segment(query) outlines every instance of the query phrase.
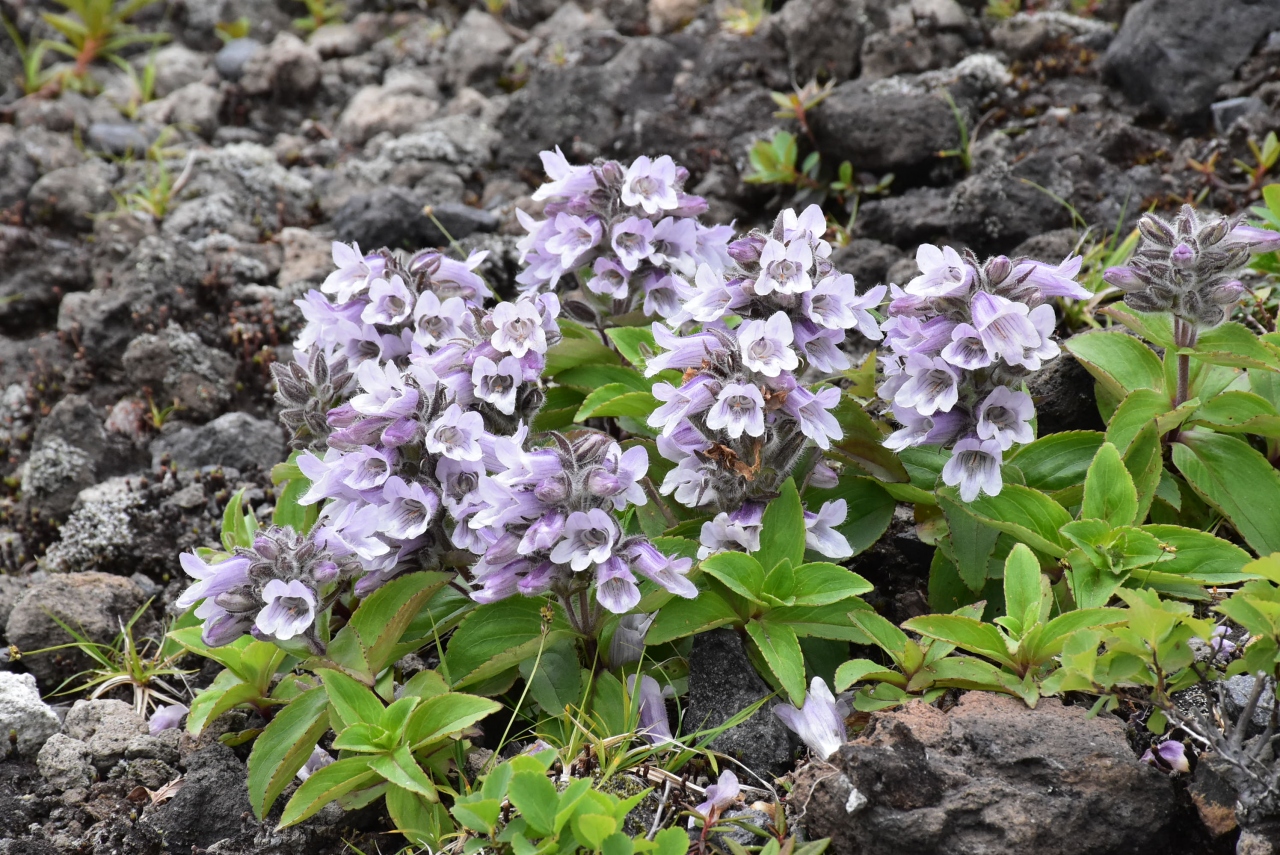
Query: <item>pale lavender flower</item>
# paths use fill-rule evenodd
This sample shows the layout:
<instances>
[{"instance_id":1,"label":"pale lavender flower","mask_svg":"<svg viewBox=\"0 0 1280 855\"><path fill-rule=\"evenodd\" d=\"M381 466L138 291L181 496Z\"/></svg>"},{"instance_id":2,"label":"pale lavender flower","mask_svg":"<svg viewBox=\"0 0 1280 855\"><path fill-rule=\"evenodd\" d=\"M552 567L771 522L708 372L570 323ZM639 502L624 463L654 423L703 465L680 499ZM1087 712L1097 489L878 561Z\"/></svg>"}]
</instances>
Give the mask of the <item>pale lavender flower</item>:
<instances>
[{"instance_id":1,"label":"pale lavender flower","mask_svg":"<svg viewBox=\"0 0 1280 855\"><path fill-rule=\"evenodd\" d=\"M990 365L994 359L976 328L966 322L956 325L951 331L951 342L942 349L941 357L954 366L968 370L976 370Z\"/></svg>"},{"instance_id":2,"label":"pale lavender flower","mask_svg":"<svg viewBox=\"0 0 1280 855\"><path fill-rule=\"evenodd\" d=\"M388 504L376 509L382 522L382 532L391 537L401 540L409 540L422 536L426 532L434 518L440 503L439 496L419 482L408 482L397 476L392 476L383 487L383 495Z\"/></svg>"},{"instance_id":3,"label":"pale lavender flower","mask_svg":"<svg viewBox=\"0 0 1280 855\"><path fill-rule=\"evenodd\" d=\"M1260 228L1243 224L1238 224L1229 231L1225 239L1228 244L1247 247L1250 253L1257 254L1280 251L1280 231L1264 228Z\"/></svg>"},{"instance_id":4,"label":"pale lavender flower","mask_svg":"<svg viewBox=\"0 0 1280 855\"><path fill-rule=\"evenodd\" d=\"M839 485L839 477L835 470L820 459L814 465L809 475L808 485L816 489L833 489Z\"/></svg>"},{"instance_id":5,"label":"pale lavender flower","mask_svg":"<svg viewBox=\"0 0 1280 855\"><path fill-rule=\"evenodd\" d=\"M794 332L791 322L783 312L777 312L767 320L754 320L745 322L739 329L737 335L743 361L747 367L768 377L778 377L781 372L794 370L799 364L798 357L790 345L794 342Z\"/></svg>"},{"instance_id":6,"label":"pale lavender flower","mask_svg":"<svg viewBox=\"0 0 1280 855\"><path fill-rule=\"evenodd\" d=\"M152 714L148 721L149 733L154 736L165 730L177 728L183 717L189 713L189 708L181 703L158 707Z\"/></svg>"},{"instance_id":7,"label":"pale lavender flower","mask_svg":"<svg viewBox=\"0 0 1280 855\"><path fill-rule=\"evenodd\" d=\"M661 685L652 676L639 674L638 735L651 744L656 745L672 742L672 733ZM627 680L627 691L634 696L636 692L637 674L629 674Z\"/></svg>"},{"instance_id":8,"label":"pale lavender flower","mask_svg":"<svg viewBox=\"0 0 1280 855\"><path fill-rule=\"evenodd\" d=\"M180 554L179 559L182 569L196 581L182 593L175 603L176 609L185 610L203 599L212 599L247 582L250 559L240 556L233 556L215 564L207 563L194 554L185 552Z\"/></svg>"},{"instance_id":9,"label":"pale lavender flower","mask_svg":"<svg viewBox=\"0 0 1280 855\"><path fill-rule=\"evenodd\" d=\"M813 252L808 242L801 240L792 241L788 246L771 238L765 245L759 260L761 272L753 287L755 293L762 296L774 292L791 295L807 291L813 286L809 271L813 264Z\"/></svg>"},{"instance_id":10,"label":"pale lavender flower","mask_svg":"<svg viewBox=\"0 0 1280 855\"><path fill-rule=\"evenodd\" d=\"M258 614L254 621L255 627L265 635L285 642L306 631L315 619L316 599L315 593L305 584L298 580L284 581L272 578L263 588L262 596L265 606Z\"/></svg>"},{"instance_id":11,"label":"pale lavender flower","mask_svg":"<svg viewBox=\"0 0 1280 855\"><path fill-rule=\"evenodd\" d=\"M1026 286L1035 287L1041 298L1064 297L1075 299L1087 299L1092 295L1075 280L1079 274L1083 261L1082 256L1069 256L1061 264L1054 266L1032 260L1024 260L1013 267L1012 276Z\"/></svg>"},{"instance_id":12,"label":"pale lavender flower","mask_svg":"<svg viewBox=\"0 0 1280 855\"><path fill-rule=\"evenodd\" d=\"M415 341L425 347L438 347L462 335L462 329L467 310L464 301L459 297L450 297L442 301L432 292L426 291L419 296L414 309L415 327L413 335Z\"/></svg>"},{"instance_id":13,"label":"pale lavender flower","mask_svg":"<svg viewBox=\"0 0 1280 855\"><path fill-rule=\"evenodd\" d=\"M533 194L532 198L537 201L559 196L572 196L582 193L587 193L597 188L598 184L590 166L576 166L570 164L558 145L554 151L544 151L539 154L545 173L552 180L540 186Z\"/></svg>"},{"instance_id":14,"label":"pale lavender flower","mask_svg":"<svg viewBox=\"0 0 1280 855\"><path fill-rule=\"evenodd\" d=\"M644 639L657 616L657 612L646 614L630 614L621 616L611 639L607 658L609 666L616 669L642 660L645 647Z\"/></svg>"},{"instance_id":15,"label":"pale lavender flower","mask_svg":"<svg viewBox=\"0 0 1280 855\"><path fill-rule=\"evenodd\" d=\"M569 564L574 572L583 571L593 564L600 564L609 558L619 535L617 523L610 514L598 508L593 508L586 512L576 511L569 515L561 542L551 551L550 559L556 563Z\"/></svg>"},{"instance_id":16,"label":"pale lavender flower","mask_svg":"<svg viewBox=\"0 0 1280 855\"><path fill-rule=\"evenodd\" d=\"M1025 352L1039 348L1042 337L1029 316L1031 309L1025 304L983 292L974 295L972 306L974 325L987 351L993 359L1002 358L1011 364L1022 364Z\"/></svg>"},{"instance_id":17,"label":"pale lavender flower","mask_svg":"<svg viewBox=\"0 0 1280 855\"><path fill-rule=\"evenodd\" d=\"M848 739L844 720L848 713L847 705L837 701L822 677L814 677L802 707L798 709L791 705L779 705L774 707L775 714L808 746L815 756L823 760L830 758Z\"/></svg>"},{"instance_id":18,"label":"pale lavender flower","mask_svg":"<svg viewBox=\"0 0 1280 855\"><path fill-rule=\"evenodd\" d=\"M691 558L670 558L662 553L647 540L633 540L623 551L623 558L630 564L631 569L654 582L669 592L686 599L696 598L698 592L696 586L686 578L692 564Z\"/></svg>"},{"instance_id":19,"label":"pale lavender flower","mask_svg":"<svg viewBox=\"0 0 1280 855\"><path fill-rule=\"evenodd\" d=\"M611 258L601 257L595 261L592 268L595 275L587 281L586 287L594 293L618 299L625 299L629 292L629 280L630 272L618 262Z\"/></svg>"},{"instance_id":20,"label":"pale lavender flower","mask_svg":"<svg viewBox=\"0 0 1280 855\"><path fill-rule=\"evenodd\" d=\"M623 614L629 611L639 603L641 596L636 580L625 561L615 555L598 564L596 574L596 600L606 609L615 614Z\"/></svg>"},{"instance_id":21,"label":"pale lavender flower","mask_svg":"<svg viewBox=\"0 0 1280 855\"><path fill-rule=\"evenodd\" d=\"M500 303L494 309L491 316L495 329L491 337L491 343L496 350L521 358L530 352L545 353L547 348L546 332L543 326L543 318L535 305L527 300L520 300L514 303Z\"/></svg>"},{"instance_id":22,"label":"pale lavender flower","mask_svg":"<svg viewBox=\"0 0 1280 855\"><path fill-rule=\"evenodd\" d=\"M680 205L675 187L676 179L676 168L671 156L664 155L654 160L642 155L635 160L627 170L623 183L621 198L623 204L632 207L639 207L652 216L661 211L674 210Z\"/></svg>"},{"instance_id":23,"label":"pale lavender flower","mask_svg":"<svg viewBox=\"0 0 1280 855\"><path fill-rule=\"evenodd\" d=\"M582 257L601 241L603 230L600 220L595 217L582 218L566 212L558 213L553 222L556 233L546 240L546 250L559 256L561 265L566 271L571 270Z\"/></svg>"},{"instance_id":24,"label":"pale lavender flower","mask_svg":"<svg viewBox=\"0 0 1280 855\"><path fill-rule=\"evenodd\" d=\"M939 247L923 243L918 249L916 259L922 273L910 281L905 288L907 294L919 297L945 297L966 293L974 279L974 271L952 247Z\"/></svg>"},{"instance_id":25,"label":"pale lavender flower","mask_svg":"<svg viewBox=\"0 0 1280 855\"><path fill-rule=\"evenodd\" d=\"M979 438L986 440L996 440L1002 449L1007 451L1015 443L1025 444L1034 441L1034 436L1030 422L1034 414L1034 404L1030 396L1023 392L1013 390L1005 386L997 386L980 405L977 412L978 419L976 428Z\"/></svg>"},{"instance_id":26,"label":"pale lavender flower","mask_svg":"<svg viewBox=\"0 0 1280 855\"><path fill-rule=\"evenodd\" d=\"M973 502L981 492L993 496L998 495L1002 486L1001 475L1002 449L998 440L980 440L974 436L960 440L955 446L952 456L943 467L942 477L945 484L958 488L963 502Z\"/></svg>"},{"instance_id":27,"label":"pale lavender flower","mask_svg":"<svg viewBox=\"0 0 1280 855\"><path fill-rule=\"evenodd\" d=\"M913 409L894 406L893 410L894 418L904 426L887 437L883 442L884 446L894 451L923 444L947 445L958 436L968 422L967 417L958 412L937 412L929 416L922 415Z\"/></svg>"},{"instance_id":28,"label":"pale lavender flower","mask_svg":"<svg viewBox=\"0 0 1280 855\"><path fill-rule=\"evenodd\" d=\"M515 411L516 393L523 379L523 370L519 359L513 356L506 356L498 363L484 356L478 356L472 370L472 380L476 397L491 404L501 412L511 416Z\"/></svg>"},{"instance_id":29,"label":"pale lavender flower","mask_svg":"<svg viewBox=\"0 0 1280 855\"><path fill-rule=\"evenodd\" d=\"M735 774L730 770L726 769L720 774L717 783L707 787L705 791L705 801L698 805L694 810L705 818L706 823L714 823L720 814L737 800L741 791L739 782Z\"/></svg>"},{"instance_id":30,"label":"pale lavender flower","mask_svg":"<svg viewBox=\"0 0 1280 855\"><path fill-rule=\"evenodd\" d=\"M480 460L482 456L480 437L484 432L483 416L473 411L464 412L457 404L452 404L437 419L428 431L424 443L427 451L457 460L474 461Z\"/></svg>"},{"instance_id":31,"label":"pale lavender flower","mask_svg":"<svg viewBox=\"0 0 1280 855\"><path fill-rule=\"evenodd\" d=\"M721 512L711 520L703 524L700 534L700 544L698 558L703 559L716 552L731 550L750 552L759 551L764 505L756 502L748 502L733 512Z\"/></svg>"},{"instance_id":32,"label":"pale lavender flower","mask_svg":"<svg viewBox=\"0 0 1280 855\"><path fill-rule=\"evenodd\" d=\"M960 374L957 370L941 358L912 353L907 357L905 369L908 379L897 391L893 399L895 405L917 409L920 414L928 416L940 411L945 412L954 407L958 400Z\"/></svg>"},{"instance_id":33,"label":"pale lavender flower","mask_svg":"<svg viewBox=\"0 0 1280 855\"><path fill-rule=\"evenodd\" d=\"M734 438L740 437L745 431L749 436L761 437L764 432L764 400L757 386L746 384L727 384L721 391L715 403L706 414L707 427L714 430L723 430Z\"/></svg>"},{"instance_id":34,"label":"pale lavender flower","mask_svg":"<svg viewBox=\"0 0 1280 855\"><path fill-rule=\"evenodd\" d=\"M322 292L333 295L339 303L347 303L365 290L371 280L379 277L385 268L385 259L377 255L362 255L358 244L354 243L349 246L339 242L335 242L331 245L332 259L338 269L329 274L321 287Z\"/></svg>"},{"instance_id":35,"label":"pale lavender flower","mask_svg":"<svg viewBox=\"0 0 1280 855\"><path fill-rule=\"evenodd\" d=\"M1152 748L1148 748L1139 760L1164 771L1175 774L1180 773L1186 774L1191 771L1185 747L1182 743L1175 740L1168 740Z\"/></svg>"},{"instance_id":36,"label":"pale lavender flower","mask_svg":"<svg viewBox=\"0 0 1280 855\"><path fill-rule=\"evenodd\" d=\"M844 523L847 516L847 503L843 498L824 503L816 514L808 511L804 512L806 532L806 547L832 559L842 559L852 557L853 550L847 539L836 527Z\"/></svg>"},{"instance_id":37,"label":"pale lavender flower","mask_svg":"<svg viewBox=\"0 0 1280 855\"><path fill-rule=\"evenodd\" d=\"M665 217L654 227L652 262L657 265L669 267L684 276L694 275L696 268L695 253L697 249L698 224L695 220L685 217Z\"/></svg>"},{"instance_id":38,"label":"pale lavender flower","mask_svg":"<svg viewBox=\"0 0 1280 855\"><path fill-rule=\"evenodd\" d=\"M1209 648L1214 658L1228 658L1239 646L1228 638L1228 627L1220 624L1213 629L1209 642Z\"/></svg>"},{"instance_id":39,"label":"pale lavender flower","mask_svg":"<svg viewBox=\"0 0 1280 855\"><path fill-rule=\"evenodd\" d=\"M360 415L389 418L401 418L415 411L419 401L419 393L417 389L406 384L404 374L392 363L381 364L370 360L360 364L355 371L355 377L364 391L352 397L350 405Z\"/></svg>"},{"instance_id":40,"label":"pale lavender flower","mask_svg":"<svg viewBox=\"0 0 1280 855\"><path fill-rule=\"evenodd\" d=\"M385 483L393 468L394 456L392 451L366 446L344 456L342 464L347 473L346 484L355 491L364 491L379 488Z\"/></svg>"},{"instance_id":41,"label":"pale lavender flower","mask_svg":"<svg viewBox=\"0 0 1280 855\"><path fill-rule=\"evenodd\" d=\"M630 217L613 226L611 237L611 245L623 267L629 272L635 272L642 262L650 256L653 250L652 244L654 229L651 221L637 217Z\"/></svg>"},{"instance_id":42,"label":"pale lavender flower","mask_svg":"<svg viewBox=\"0 0 1280 855\"><path fill-rule=\"evenodd\" d=\"M370 300L362 312L361 318L365 323L389 325L400 324L409 318L413 311L415 302L413 293L398 274L393 274L389 279L379 278L370 282L368 295Z\"/></svg>"},{"instance_id":43,"label":"pale lavender flower","mask_svg":"<svg viewBox=\"0 0 1280 855\"><path fill-rule=\"evenodd\" d=\"M304 782L312 775L319 770L335 762L335 758L322 748L318 746L313 749L308 759L295 775L299 781Z\"/></svg>"}]
</instances>

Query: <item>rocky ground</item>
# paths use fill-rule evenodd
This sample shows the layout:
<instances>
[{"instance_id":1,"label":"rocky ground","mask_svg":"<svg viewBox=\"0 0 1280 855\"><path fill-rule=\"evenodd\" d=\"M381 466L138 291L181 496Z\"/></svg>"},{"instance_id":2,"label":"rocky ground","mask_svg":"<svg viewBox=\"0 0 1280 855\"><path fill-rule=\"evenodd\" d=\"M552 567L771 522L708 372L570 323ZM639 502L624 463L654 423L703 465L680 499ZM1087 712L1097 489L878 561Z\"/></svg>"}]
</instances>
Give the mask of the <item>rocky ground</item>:
<instances>
[{"instance_id":1,"label":"rocky ground","mask_svg":"<svg viewBox=\"0 0 1280 855\"><path fill-rule=\"evenodd\" d=\"M292 302L325 277L331 239L410 248L457 242L492 251L482 271L501 294L514 290L516 214L542 176L537 152L558 145L574 160L669 153L687 167L714 220L755 226L792 201L794 188L744 183L751 144L788 129L831 170L846 159L869 185L892 173L888 195L863 198L835 261L865 286L910 278L916 243L942 240L983 253L1030 253L1050 261L1130 228L1137 214L1193 200L1232 213L1256 202L1259 182L1233 164L1280 125L1280 3L1243 0L1047 0L1007 19L984 14L981 0L781 0L750 36L726 29L717 4L686 0L514 0L500 17L461 2L350 0L342 20L305 35L292 23L306 8L290 0L168 0L142 10L135 23L172 38L155 53L154 99L141 104L125 72L106 63L92 69L102 92L23 95L18 51L0 39L0 46L0 273L0 644L12 646L0 673L0 730L16 734L0 758L0 853L321 852L374 851L384 819L330 809L286 834L252 819L245 790L244 751L216 741L234 722L199 739L150 733L120 694L95 701L52 693L89 663L75 650L21 655L71 640L49 613L106 643L139 608L138 637L157 631L183 584L177 553L215 539L222 508L237 489L264 518L274 504L269 469L287 454L268 386L268 364L286 358L302 317ZM1206 852L1235 847L1232 807L1215 801L1209 771L1189 789L1133 764L1122 721L1099 724L1049 701L1031 716L1006 699L963 699L953 711L917 710L884 715L829 768L803 771L811 833L835 838L838 852L890 851L867 843L893 828L904 852ZM925 610L929 549L903 519L855 567L877 585L875 605L900 620ZM709 636L695 650L690 702L700 718L726 717L765 690L697 662L741 661L732 676L753 675L734 639ZM1065 359L1040 383L1042 427L1099 427L1086 374ZM802 121L775 118L771 91L787 92L816 78L835 87ZM782 729L741 738L757 768L786 773L793 748ZM54 36L32 0L0 0L0 10L31 41ZM898 787L896 815L859 816L854 793L866 786ZM225 42L216 27L245 17L249 35ZM1000 806L1030 786L1039 794L1015 815Z\"/></svg>"}]
</instances>

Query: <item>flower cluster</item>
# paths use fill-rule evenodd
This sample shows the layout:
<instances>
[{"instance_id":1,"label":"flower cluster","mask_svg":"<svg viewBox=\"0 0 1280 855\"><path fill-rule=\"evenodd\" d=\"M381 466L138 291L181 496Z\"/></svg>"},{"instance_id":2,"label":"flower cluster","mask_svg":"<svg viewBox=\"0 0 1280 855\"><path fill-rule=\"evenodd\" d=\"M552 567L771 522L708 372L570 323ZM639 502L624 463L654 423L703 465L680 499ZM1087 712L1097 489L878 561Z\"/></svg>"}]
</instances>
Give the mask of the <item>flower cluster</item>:
<instances>
[{"instance_id":1,"label":"flower cluster","mask_svg":"<svg viewBox=\"0 0 1280 855\"><path fill-rule=\"evenodd\" d=\"M359 567L350 551L334 547L317 537L301 535L289 527L274 526L258 533L250 548L237 547L231 556L212 564L189 552L179 556L182 567L195 581L175 603L180 610L200 603L194 614L204 621L203 641L210 646L225 645L250 632L255 638L286 642L298 637L314 652L322 652L324 646L316 630L316 618L341 581L359 573Z\"/></svg>"},{"instance_id":2,"label":"flower cluster","mask_svg":"<svg viewBox=\"0 0 1280 855\"><path fill-rule=\"evenodd\" d=\"M735 263L722 274L705 265L696 274L698 293L671 322L698 321L701 331L682 337L655 323L655 343L665 351L650 359L645 370L650 377L670 368L684 372L680 386L661 381L653 387L654 396L664 402L647 420L659 432L658 451L677 465L667 474L661 489L689 507L711 506L720 512L702 532L703 553L729 548L757 549L764 504L792 470L810 440L824 450L843 433L831 412L842 397L838 388L826 387L815 392L800 382L807 371L821 375L849 368L850 360L841 347L850 329L874 340L882 336L871 310L884 296L883 285L858 296L852 276L836 272L828 260L832 247L822 237L827 224L818 206L812 206L802 214L784 210L769 233L750 233L727 248ZM847 542L831 526L844 521L843 504L836 503L809 517L809 546L835 558L850 555ZM734 330L725 323L730 314L742 320Z\"/></svg>"},{"instance_id":3,"label":"flower cluster","mask_svg":"<svg viewBox=\"0 0 1280 855\"><path fill-rule=\"evenodd\" d=\"M647 452L641 446L625 451L606 434L586 433L572 441L553 433L554 447L524 450L516 439L495 442L495 460L488 465L492 474L479 480L474 493L464 498L453 514L460 521L454 535L455 543L481 555L472 572L479 589L472 598L485 603L516 594L535 595L552 592L560 599L579 631L589 632L599 624L597 609L570 607L593 586L597 603L612 613L626 613L640 601L639 577L647 578L674 594L690 599L698 590L685 576L691 565L690 559L668 559L643 536L623 534L614 513L647 501L640 483L648 468Z\"/></svg>"},{"instance_id":4,"label":"flower cluster","mask_svg":"<svg viewBox=\"0 0 1280 855\"><path fill-rule=\"evenodd\" d=\"M1107 269L1104 280L1126 292L1125 302L1137 310L1152 312L1172 311L1175 321L1175 336L1180 346L1194 346L1198 331L1221 325L1245 291L1236 277L1252 255L1280 249L1280 232L1238 224L1238 218L1198 215L1191 206L1184 206L1171 223L1150 213L1138 219L1142 240L1128 265Z\"/></svg>"},{"instance_id":5,"label":"flower cluster","mask_svg":"<svg viewBox=\"0 0 1280 855\"><path fill-rule=\"evenodd\" d=\"M1053 297L1085 298L1089 294L1075 281L1082 259L1073 256L1056 267L1032 260L995 257L980 265L972 254L925 244L916 253L921 273L903 289L893 286L888 319L882 326L889 352L881 356L885 379L877 393L892 406L893 417L904 426L887 438L884 445L896 451L923 444L953 447L953 454L941 473L946 484L957 487L963 501L1000 493L1003 454L1015 444L1033 441L1034 402L1022 388L1024 380L1061 351L1052 336L1056 321L1054 309L1044 301Z\"/></svg>"},{"instance_id":6,"label":"flower cluster","mask_svg":"<svg viewBox=\"0 0 1280 855\"><path fill-rule=\"evenodd\" d=\"M517 216L528 233L518 245L525 268L516 279L522 287L536 291L554 289L563 277L577 275L588 292L606 300L609 312L620 316L638 308L650 316L671 317L693 293L688 281L703 262L719 270L729 262L724 250L732 227L706 227L696 218L708 208L705 199L682 192L689 174L667 155L654 159L641 155L628 168L616 161L600 161L588 166L571 166L558 148L540 155L550 181L533 193L534 201L545 201L545 219L539 220L517 208Z\"/></svg>"}]
</instances>

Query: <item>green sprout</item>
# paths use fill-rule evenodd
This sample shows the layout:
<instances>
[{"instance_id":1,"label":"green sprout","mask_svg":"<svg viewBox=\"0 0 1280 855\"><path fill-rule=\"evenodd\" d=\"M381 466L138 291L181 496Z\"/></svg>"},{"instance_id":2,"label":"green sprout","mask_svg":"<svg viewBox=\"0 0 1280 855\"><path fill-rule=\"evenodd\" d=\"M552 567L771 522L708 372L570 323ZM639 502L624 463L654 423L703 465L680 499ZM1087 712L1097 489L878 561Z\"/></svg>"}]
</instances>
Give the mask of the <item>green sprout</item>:
<instances>
[{"instance_id":1,"label":"green sprout","mask_svg":"<svg viewBox=\"0 0 1280 855\"><path fill-rule=\"evenodd\" d=\"M720 12L722 29L741 36L753 36L768 13L770 5L769 0L740 0Z\"/></svg>"},{"instance_id":2,"label":"green sprout","mask_svg":"<svg viewBox=\"0 0 1280 855\"><path fill-rule=\"evenodd\" d=\"M159 0L131 0L117 7L115 0L56 0L68 14L43 13L44 20L65 38L66 42L46 40L41 42L47 49L68 56L75 64L67 74L64 82L78 88L92 89L93 85L88 73L89 68L96 60L104 59L124 68L129 63L119 54L123 49L138 44L159 44L170 38L165 33L142 33L126 22L131 17Z\"/></svg>"},{"instance_id":3,"label":"green sprout","mask_svg":"<svg viewBox=\"0 0 1280 855\"><path fill-rule=\"evenodd\" d=\"M17 49L23 72L21 84L24 93L29 95L42 91L56 83L59 74L54 70L41 68L49 45L41 41L30 47L26 44L16 26L5 16L0 13L0 22Z\"/></svg>"},{"instance_id":4,"label":"green sprout","mask_svg":"<svg viewBox=\"0 0 1280 855\"><path fill-rule=\"evenodd\" d=\"M293 20L294 27L304 32L312 32L327 24L339 22L346 11L345 4L338 2L331 3L326 0L304 0L308 15Z\"/></svg>"}]
</instances>

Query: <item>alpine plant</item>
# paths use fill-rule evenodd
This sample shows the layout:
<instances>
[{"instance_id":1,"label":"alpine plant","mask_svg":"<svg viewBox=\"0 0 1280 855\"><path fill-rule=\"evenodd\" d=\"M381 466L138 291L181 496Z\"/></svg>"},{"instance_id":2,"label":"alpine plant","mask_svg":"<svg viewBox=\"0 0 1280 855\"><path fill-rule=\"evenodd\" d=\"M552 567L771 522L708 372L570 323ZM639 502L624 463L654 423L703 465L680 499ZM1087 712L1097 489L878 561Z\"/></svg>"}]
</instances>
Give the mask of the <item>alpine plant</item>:
<instances>
[{"instance_id":1,"label":"alpine plant","mask_svg":"<svg viewBox=\"0 0 1280 855\"><path fill-rule=\"evenodd\" d=\"M533 291L552 291L567 284L566 290L581 286L607 314L622 315L638 310L649 316L670 317L694 294L690 281L701 263L721 270L729 261L724 248L733 228L726 226L704 226L696 218L707 210L706 199L683 192L689 173L666 155L653 159L641 155L628 167L616 161L598 161L592 165L571 166L559 148L540 155L549 180L533 194L533 200L546 203L540 220L517 208L517 216L528 233L518 245L525 268L516 278L520 287Z\"/></svg>"},{"instance_id":2,"label":"alpine plant","mask_svg":"<svg viewBox=\"0 0 1280 855\"><path fill-rule=\"evenodd\" d=\"M1002 456L1014 445L1033 441L1034 403L1024 387L1025 381L1061 351L1052 336L1056 321L1053 307L1045 301L1055 297L1086 298L1090 294L1075 281L1082 262L1077 255L1055 266L1032 260L996 256L981 265L971 252L959 253L951 247L920 246L916 257L921 272L903 288L892 286L887 320L882 324L888 351L880 357L885 378L878 391L902 427L887 438L884 445L895 451L919 445L943 446L954 452L942 470L943 483L957 488L963 501L1000 493Z\"/></svg>"},{"instance_id":3,"label":"alpine plant","mask_svg":"<svg viewBox=\"0 0 1280 855\"><path fill-rule=\"evenodd\" d=\"M682 336L655 322L655 343L664 350L646 363L647 376L671 369L683 372L680 383L658 382L652 392L663 403L647 420L660 434L657 443L660 454L675 463L660 488L688 507L715 509L718 514L702 528L702 556L726 549L757 550L764 507L792 471L810 442L824 450L843 434L832 412L842 397L838 387L808 385L852 366L843 346L850 330L871 341L882 337L872 309L884 298L884 285L857 294L853 277L836 271L829 261L832 246L823 239L826 219L815 204L801 214L786 209L769 232L753 232L730 244L727 251L733 263L723 271L702 264L695 275L697 293L668 321L675 326L690 321L700 324L699 331ZM808 546L834 559L852 555L847 540L834 529L847 515L843 499L805 516L809 527ZM725 322L732 316L741 320L734 329Z\"/></svg>"}]
</instances>

